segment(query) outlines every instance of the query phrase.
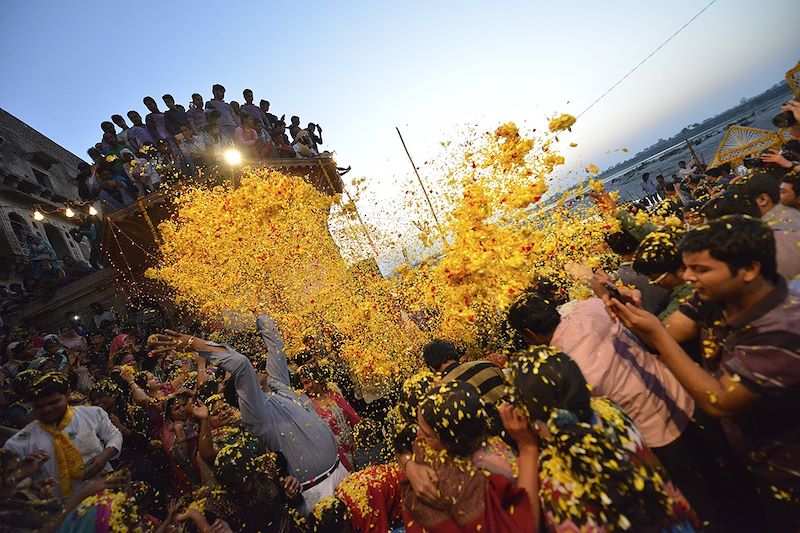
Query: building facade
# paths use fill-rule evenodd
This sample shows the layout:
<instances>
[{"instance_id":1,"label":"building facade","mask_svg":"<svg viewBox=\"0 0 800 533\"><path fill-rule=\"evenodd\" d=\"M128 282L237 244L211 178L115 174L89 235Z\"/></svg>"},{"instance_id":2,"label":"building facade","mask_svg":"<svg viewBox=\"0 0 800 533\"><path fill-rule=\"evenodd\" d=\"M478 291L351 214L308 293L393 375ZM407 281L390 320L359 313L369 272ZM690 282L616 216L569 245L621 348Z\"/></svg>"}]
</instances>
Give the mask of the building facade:
<instances>
[{"instance_id":1,"label":"building facade","mask_svg":"<svg viewBox=\"0 0 800 533\"><path fill-rule=\"evenodd\" d=\"M71 236L70 230L78 227L78 217L68 218L65 213L65 206L74 205L74 211L80 216L89 206L78 208L80 201L76 182L77 166L82 160L55 142L4 110L0 108L0 285L22 282L26 274L28 254L26 237L31 234L40 236L50 243L60 259L67 255L88 261L91 249L85 239L79 243ZM45 215L43 220L35 220L33 214L37 208Z\"/></svg>"}]
</instances>

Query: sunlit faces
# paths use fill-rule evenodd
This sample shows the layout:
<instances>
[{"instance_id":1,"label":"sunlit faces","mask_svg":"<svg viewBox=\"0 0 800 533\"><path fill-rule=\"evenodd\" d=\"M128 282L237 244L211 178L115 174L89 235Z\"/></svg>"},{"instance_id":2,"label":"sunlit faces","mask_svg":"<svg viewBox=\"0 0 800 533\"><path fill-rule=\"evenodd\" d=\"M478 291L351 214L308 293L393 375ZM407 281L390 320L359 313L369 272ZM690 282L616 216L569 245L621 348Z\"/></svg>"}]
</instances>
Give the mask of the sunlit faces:
<instances>
[{"instance_id":1,"label":"sunlit faces","mask_svg":"<svg viewBox=\"0 0 800 533\"><path fill-rule=\"evenodd\" d=\"M733 299L742 293L747 283L756 279L760 274L760 265L756 262L749 268L741 268L734 274L726 263L712 257L707 249L699 252L687 252L683 254L683 260L686 268L683 274L683 279L692 283L695 291L702 300L709 301L727 301Z\"/></svg>"}]
</instances>

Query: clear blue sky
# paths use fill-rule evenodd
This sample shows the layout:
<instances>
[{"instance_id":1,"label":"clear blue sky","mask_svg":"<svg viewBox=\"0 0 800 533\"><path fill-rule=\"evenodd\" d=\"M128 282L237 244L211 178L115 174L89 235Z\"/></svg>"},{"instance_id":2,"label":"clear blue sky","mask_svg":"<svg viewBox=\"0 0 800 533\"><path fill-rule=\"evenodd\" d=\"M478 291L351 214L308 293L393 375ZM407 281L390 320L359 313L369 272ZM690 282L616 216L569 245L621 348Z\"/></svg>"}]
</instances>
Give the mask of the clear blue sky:
<instances>
[{"instance_id":1,"label":"clear blue sky","mask_svg":"<svg viewBox=\"0 0 800 533\"><path fill-rule=\"evenodd\" d=\"M366 177L372 196L365 195L359 207L377 224L382 216L367 204L395 195L410 170L393 127L400 126L418 163L433 154L436 143L467 122L488 128L507 119L537 127L553 112L579 112L706 4L707 0L644 1L640 0L557 2L526 1L284 2L135 1L131 2L4 0L0 8L0 105L81 157L100 137L99 122L132 109L143 111L142 96L170 93L185 105L195 90L208 98L213 82L227 86L227 99L241 100L242 88L253 88L256 99L269 98L275 111L322 124L327 148L336 150L340 163L353 166L353 175ZM632 152L771 86L800 58L796 0L720 0L577 123L571 140L580 145L566 154L572 169L594 162L601 167L621 160L625 154L606 152L625 146Z\"/></svg>"}]
</instances>

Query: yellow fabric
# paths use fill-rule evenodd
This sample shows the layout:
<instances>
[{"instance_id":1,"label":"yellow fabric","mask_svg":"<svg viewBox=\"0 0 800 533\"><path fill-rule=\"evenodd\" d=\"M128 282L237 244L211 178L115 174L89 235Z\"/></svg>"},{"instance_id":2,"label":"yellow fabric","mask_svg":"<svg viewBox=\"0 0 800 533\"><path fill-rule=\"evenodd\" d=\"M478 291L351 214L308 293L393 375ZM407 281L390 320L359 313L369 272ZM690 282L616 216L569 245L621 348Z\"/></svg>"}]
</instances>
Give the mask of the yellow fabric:
<instances>
[{"instance_id":1,"label":"yellow fabric","mask_svg":"<svg viewBox=\"0 0 800 533\"><path fill-rule=\"evenodd\" d=\"M83 467L84 463L81 454L74 446L67 435L63 430L70 424L73 414L73 408L70 406L61 422L56 427L41 423L41 427L53 437L53 445L55 458L57 463L59 480L62 496L67 497L71 495L72 491L72 480L82 479L84 472Z\"/></svg>"}]
</instances>

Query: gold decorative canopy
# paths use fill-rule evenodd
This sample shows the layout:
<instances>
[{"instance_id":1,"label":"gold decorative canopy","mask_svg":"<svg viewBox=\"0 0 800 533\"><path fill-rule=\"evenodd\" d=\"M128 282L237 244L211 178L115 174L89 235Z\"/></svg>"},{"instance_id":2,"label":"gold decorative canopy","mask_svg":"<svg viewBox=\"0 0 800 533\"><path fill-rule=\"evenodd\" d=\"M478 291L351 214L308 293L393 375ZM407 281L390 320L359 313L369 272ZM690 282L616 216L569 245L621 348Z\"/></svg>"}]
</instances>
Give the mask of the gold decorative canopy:
<instances>
[{"instance_id":1,"label":"gold decorative canopy","mask_svg":"<svg viewBox=\"0 0 800 533\"><path fill-rule=\"evenodd\" d=\"M725 163L739 163L746 157L763 151L769 148L776 148L784 144L784 137L778 132L736 125L732 125L726 132L708 168L714 168Z\"/></svg>"}]
</instances>

